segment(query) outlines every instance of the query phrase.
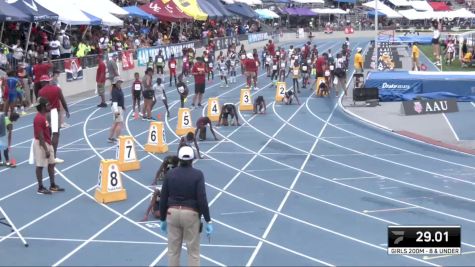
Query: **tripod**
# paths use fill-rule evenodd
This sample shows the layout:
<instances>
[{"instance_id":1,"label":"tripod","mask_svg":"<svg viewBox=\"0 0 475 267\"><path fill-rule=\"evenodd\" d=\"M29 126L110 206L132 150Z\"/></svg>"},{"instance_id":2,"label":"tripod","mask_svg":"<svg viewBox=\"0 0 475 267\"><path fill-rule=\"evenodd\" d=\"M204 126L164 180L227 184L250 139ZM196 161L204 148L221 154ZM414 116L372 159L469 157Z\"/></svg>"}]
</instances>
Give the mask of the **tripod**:
<instances>
[{"instance_id":1,"label":"tripod","mask_svg":"<svg viewBox=\"0 0 475 267\"><path fill-rule=\"evenodd\" d=\"M2 224L6 226L11 228L12 232L15 232L18 236L25 247L28 247L29 245L23 237L19 231L16 227L12 222L3 209L0 206L0 215L3 215L3 217L0 217L0 224Z\"/></svg>"}]
</instances>

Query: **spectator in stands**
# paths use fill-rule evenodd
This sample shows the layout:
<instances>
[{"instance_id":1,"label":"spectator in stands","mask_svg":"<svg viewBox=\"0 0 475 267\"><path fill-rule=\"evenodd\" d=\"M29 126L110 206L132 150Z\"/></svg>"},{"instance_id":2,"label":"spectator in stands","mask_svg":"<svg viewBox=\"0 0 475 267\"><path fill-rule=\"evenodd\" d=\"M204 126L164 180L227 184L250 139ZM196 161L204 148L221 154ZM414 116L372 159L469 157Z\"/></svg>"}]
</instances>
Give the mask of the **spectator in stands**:
<instances>
[{"instance_id":1,"label":"spectator in stands","mask_svg":"<svg viewBox=\"0 0 475 267\"><path fill-rule=\"evenodd\" d=\"M51 59L59 59L61 55L60 50L61 44L59 40L58 41L59 37L57 36L56 38L49 42L50 54Z\"/></svg>"},{"instance_id":2,"label":"spectator in stands","mask_svg":"<svg viewBox=\"0 0 475 267\"><path fill-rule=\"evenodd\" d=\"M99 55L98 58L98 66L96 71L96 75L97 93L101 100L100 104L96 106L98 107L104 108L108 106L107 105L105 101L105 91L106 71L106 66L103 59L103 56Z\"/></svg>"},{"instance_id":3,"label":"spectator in stands","mask_svg":"<svg viewBox=\"0 0 475 267\"><path fill-rule=\"evenodd\" d=\"M71 46L71 42L69 36L66 35L64 30L61 30L60 33L59 37L58 35L58 40L60 44L60 57L63 58L70 58L71 56L72 47Z\"/></svg>"},{"instance_id":4,"label":"spectator in stands","mask_svg":"<svg viewBox=\"0 0 475 267\"><path fill-rule=\"evenodd\" d=\"M16 44L12 46L13 50L13 58L16 60L15 65L16 67L17 63L21 62L24 56L24 52L21 46L21 40L18 39Z\"/></svg>"},{"instance_id":5,"label":"spectator in stands","mask_svg":"<svg viewBox=\"0 0 475 267\"><path fill-rule=\"evenodd\" d=\"M41 88L40 78L44 75L48 75L53 66L52 67L51 61L46 59L47 58L43 58L41 64L36 64L33 66L34 82L34 92L36 100L38 97L38 93Z\"/></svg>"},{"instance_id":6,"label":"spectator in stands","mask_svg":"<svg viewBox=\"0 0 475 267\"><path fill-rule=\"evenodd\" d=\"M471 66L472 64L473 50L470 50L470 51L466 53L462 59L462 67L464 67Z\"/></svg>"}]
</instances>

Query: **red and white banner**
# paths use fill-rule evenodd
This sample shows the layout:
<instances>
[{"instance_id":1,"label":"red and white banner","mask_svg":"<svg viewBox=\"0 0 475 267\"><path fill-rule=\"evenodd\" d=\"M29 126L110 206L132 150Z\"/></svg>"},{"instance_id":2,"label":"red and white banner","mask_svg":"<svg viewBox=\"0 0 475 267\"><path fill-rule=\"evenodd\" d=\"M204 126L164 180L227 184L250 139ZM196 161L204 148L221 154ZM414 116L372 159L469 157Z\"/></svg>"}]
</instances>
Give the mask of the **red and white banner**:
<instances>
[{"instance_id":1,"label":"red and white banner","mask_svg":"<svg viewBox=\"0 0 475 267\"><path fill-rule=\"evenodd\" d=\"M134 69L135 65L134 64L133 53L132 53L128 51L123 51L122 54L122 66L123 70L129 70Z\"/></svg>"},{"instance_id":2,"label":"red and white banner","mask_svg":"<svg viewBox=\"0 0 475 267\"><path fill-rule=\"evenodd\" d=\"M66 75L67 81L69 82L71 81L83 79L83 72L81 64L79 59L77 58L70 58L64 60L64 64Z\"/></svg>"}]
</instances>

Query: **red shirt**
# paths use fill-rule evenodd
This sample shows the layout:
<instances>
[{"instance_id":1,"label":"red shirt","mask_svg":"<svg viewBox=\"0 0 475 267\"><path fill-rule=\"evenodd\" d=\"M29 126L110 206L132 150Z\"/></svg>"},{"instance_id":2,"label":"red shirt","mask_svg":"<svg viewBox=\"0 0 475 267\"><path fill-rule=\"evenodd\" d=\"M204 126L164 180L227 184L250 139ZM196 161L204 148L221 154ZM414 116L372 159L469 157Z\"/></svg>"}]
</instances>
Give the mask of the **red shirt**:
<instances>
[{"instance_id":1,"label":"red shirt","mask_svg":"<svg viewBox=\"0 0 475 267\"><path fill-rule=\"evenodd\" d=\"M105 83L106 79L106 66L104 62L105 61L100 60L99 63L96 73L96 83L103 84Z\"/></svg>"},{"instance_id":2,"label":"red shirt","mask_svg":"<svg viewBox=\"0 0 475 267\"><path fill-rule=\"evenodd\" d=\"M39 140L39 137L40 133L43 133L44 141L49 144L51 145L51 134L50 126L46 118L46 116L38 112L34 119L33 130L34 128L34 138L38 140Z\"/></svg>"},{"instance_id":3,"label":"red shirt","mask_svg":"<svg viewBox=\"0 0 475 267\"><path fill-rule=\"evenodd\" d=\"M270 55L274 56L275 54L275 47L273 43L269 43L268 47L268 51Z\"/></svg>"},{"instance_id":4,"label":"red shirt","mask_svg":"<svg viewBox=\"0 0 475 267\"><path fill-rule=\"evenodd\" d=\"M198 62L197 63L193 65L192 72L192 73L194 76L195 84L205 84L205 78L206 68L203 62Z\"/></svg>"},{"instance_id":5,"label":"red shirt","mask_svg":"<svg viewBox=\"0 0 475 267\"><path fill-rule=\"evenodd\" d=\"M33 66L34 82L35 83L39 83L40 81L40 77L43 75L47 75L49 74L49 70L53 67L52 64L46 63L42 63L40 64L36 64Z\"/></svg>"},{"instance_id":6,"label":"red shirt","mask_svg":"<svg viewBox=\"0 0 475 267\"><path fill-rule=\"evenodd\" d=\"M257 66L257 62L253 59L245 59L244 61L245 71L252 72L256 72L258 68Z\"/></svg>"},{"instance_id":7,"label":"red shirt","mask_svg":"<svg viewBox=\"0 0 475 267\"><path fill-rule=\"evenodd\" d=\"M39 96L43 97L47 99L50 105L51 109L56 108L59 112L60 106L60 88L54 85L49 84L40 89L39 94Z\"/></svg>"},{"instance_id":8,"label":"red shirt","mask_svg":"<svg viewBox=\"0 0 475 267\"><path fill-rule=\"evenodd\" d=\"M175 70L177 65L176 60L174 59L170 59L168 62L169 69L171 70Z\"/></svg>"},{"instance_id":9,"label":"red shirt","mask_svg":"<svg viewBox=\"0 0 475 267\"><path fill-rule=\"evenodd\" d=\"M316 68L317 72L322 73L324 70L324 66L326 65L326 61L325 57L321 56L319 56L316 62Z\"/></svg>"}]
</instances>

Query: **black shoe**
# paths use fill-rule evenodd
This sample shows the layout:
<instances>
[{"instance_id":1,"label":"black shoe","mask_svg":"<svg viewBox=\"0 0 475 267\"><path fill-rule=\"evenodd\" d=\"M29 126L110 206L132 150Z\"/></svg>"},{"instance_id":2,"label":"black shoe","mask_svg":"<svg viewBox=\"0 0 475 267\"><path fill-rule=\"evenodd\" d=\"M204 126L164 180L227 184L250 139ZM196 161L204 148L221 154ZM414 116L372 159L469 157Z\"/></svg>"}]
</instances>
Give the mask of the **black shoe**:
<instances>
[{"instance_id":1,"label":"black shoe","mask_svg":"<svg viewBox=\"0 0 475 267\"><path fill-rule=\"evenodd\" d=\"M60 187L57 185L52 185L54 186L50 186L49 190L52 192L64 192L65 190L65 189Z\"/></svg>"},{"instance_id":2,"label":"black shoe","mask_svg":"<svg viewBox=\"0 0 475 267\"><path fill-rule=\"evenodd\" d=\"M107 106L107 104L106 103L102 103L97 106L101 108L106 108Z\"/></svg>"},{"instance_id":3,"label":"black shoe","mask_svg":"<svg viewBox=\"0 0 475 267\"><path fill-rule=\"evenodd\" d=\"M43 187L42 187L37 190L37 194L43 194L48 195L52 194L51 191L50 191Z\"/></svg>"}]
</instances>

